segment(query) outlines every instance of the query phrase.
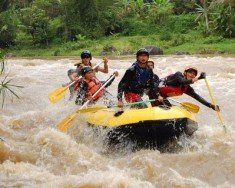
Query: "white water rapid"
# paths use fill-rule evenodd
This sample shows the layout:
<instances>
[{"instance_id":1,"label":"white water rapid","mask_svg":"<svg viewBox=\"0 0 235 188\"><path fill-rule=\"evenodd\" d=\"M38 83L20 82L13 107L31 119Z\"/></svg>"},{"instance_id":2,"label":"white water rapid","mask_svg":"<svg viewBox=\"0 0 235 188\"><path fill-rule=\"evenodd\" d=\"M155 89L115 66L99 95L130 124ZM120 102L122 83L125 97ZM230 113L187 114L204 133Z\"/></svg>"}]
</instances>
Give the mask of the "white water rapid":
<instances>
[{"instance_id":1,"label":"white water rapid","mask_svg":"<svg viewBox=\"0 0 235 188\"><path fill-rule=\"evenodd\" d=\"M8 78L13 80L14 84L25 87L18 92L20 100L14 99L13 103L6 99L4 108L0 110L0 137L5 140L0 142L0 187L75 187L134 188L175 187L179 188L210 187L235 187L235 82L235 58L218 56L211 57L193 56L154 56L150 58L155 62L154 72L162 77L179 70L182 71L188 65L195 66L201 71L205 71L220 108L227 130L225 134L214 111L202 105L190 97L183 96L176 99L191 102L200 106L200 111L196 116L199 124L199 128L190 140L181 140L183 147L181 151L174 153L161 153L156 150L142 150L135 152L128 151L117 153L110 153L104 152L104 145L100 140L95 138L81 117L77 117L72 130L67 134L62 133L56 129L56 124L63 118L78 108L73 101L68 101L68 91L65 98L56 104L51 104L47 97L48 93L62 84L68 82L67 71L79 58L67 58L54 60L48 59L8 59L6 73L0 77L0 82L8 73ZM120 74L107 90L116 97L118 83L126 70L135 60L134 56L109 60L109 74L98 73L97 77L101 80L106 80L114 70L118 70ZM210 101L207 88L203 79L193 84L193 88L202 96ZM93 63L101 62L100 58L93 58Z\"/></svg>"}]
</instances>

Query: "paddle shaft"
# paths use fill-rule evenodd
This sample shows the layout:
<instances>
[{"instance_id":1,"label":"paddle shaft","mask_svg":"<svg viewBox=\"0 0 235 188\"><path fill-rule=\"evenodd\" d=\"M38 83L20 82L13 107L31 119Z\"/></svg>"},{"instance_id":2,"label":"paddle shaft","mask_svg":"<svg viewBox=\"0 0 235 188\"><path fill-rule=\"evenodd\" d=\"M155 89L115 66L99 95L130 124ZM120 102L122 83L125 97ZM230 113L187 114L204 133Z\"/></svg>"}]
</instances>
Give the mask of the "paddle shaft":
<instances>
[{"instance_id":1,"label":"paddle shaft","mask_svg":"<svg viewBox=\"0 0 235 188\"><path fill-rule=\"evenodd\" d=\"M166 98L174 102L181 104L182 103L176 100L171 98Z\"/></svg>"},{"instance_id":2,"label":"paddle shaft","mask_svg":"<svg viewBox=\"0 0 235 188\"><path fill-rule=\"evenodd\" d=\"M102 88L100 88L95 92L90 100L86 101L87 102L83 104L79 109L79 110L77 110L73 113L62 120L60 122L57 126L58 129L63 132L66 132L69 127L74 119L75 119L79 112L80 109L81 110L86 107L93 98L108 84L115 75L113 75L100 87Z\"/></svg>"},{"instance_id":3,"label":"paddle shaft","mask_svg":"<svg viewBox=\"0 0 235 188\"><path fill-rule=\"evenodd\" d=\"M131 103L124 104L123 106L126 107L124 106L136 105L144 103L153 102L157 100L158 99L152 99L148 100L145 100ZM115 106L108 106L108 108L117 107L119 106L117 105L113 105Z\"/></svg>"},{"instance_id":4,"label":"paddle shaft","mask_svg":"<svg viewBox=\"0 0 235 188\"><path fill-rule=\"evenodd\" d=\"M214 96L212 92L212 90L206 77L205 80L205 81L209 94L212 101L212 104L215 105L216 105L216 101ZM226 133L226 128L223 122L223 120L222 116L220 112L216 111L217 112L217 116L222 127L223 126L225 131Z\"/></svg>"}]
</instances>

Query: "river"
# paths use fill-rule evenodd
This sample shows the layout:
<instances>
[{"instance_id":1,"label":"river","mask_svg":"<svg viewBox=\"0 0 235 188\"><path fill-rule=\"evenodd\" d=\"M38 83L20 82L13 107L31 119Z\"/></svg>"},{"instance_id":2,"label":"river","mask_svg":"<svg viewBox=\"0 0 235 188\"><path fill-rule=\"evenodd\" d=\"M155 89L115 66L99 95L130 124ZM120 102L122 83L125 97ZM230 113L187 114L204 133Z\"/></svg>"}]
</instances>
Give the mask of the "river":
<instances>
[{"instance_id":1,"label":"river","mask_svg":"<svg viewBox=\"0 0 235 188\"><path fill-rule=\"evenodd\" d=\"M47 97L48 93L62 84L68 82L67 71L77 60L76 58L50 59L7 59L7 65L6 74L0 76L1 80L7 73L9 79L12 78L14 84L24 86L22 90L17 90L21 100L14 99L14 101L6 100L4 108L0 110L0 137L5 140L0 142L0 187L79 187L84 188L91 187L124 188L181 187L235 187L235 98L235 57L210 56L154 56L150 58L155 62L154 72L162 77L179 70L183 71L184 67L191 65L196 67L201 71L206 71L208 79L221 110L227 130L226 135L214 111L202 105L193 99L185 95L176 99L193 103L200 105L200 111L196 116L199 124L199 128L191 139L180 139L183 149L175 153L161 153L157 150L142 150L134 152L129 151L113 153L107 153L102 142L94 137L92 132L87 129L82 117L77 117L72 130L67 134L62 133L56 129L56 124L63 118L78 108L73 101L68 101L68 92L64 99L55 104L51 104ZM119 75L108 89L111 94L110 97L116 96L118 83L125 71L135 60L134 56L126 58L117 58L109 60L109 71L119 70ZM194 89L203 97L210 100L204 79L193 84ZM97 77L104 81L110 74L97 73ZM93 63L100 62L100 58L93 58Z\"/></svg>"}]
</instances>

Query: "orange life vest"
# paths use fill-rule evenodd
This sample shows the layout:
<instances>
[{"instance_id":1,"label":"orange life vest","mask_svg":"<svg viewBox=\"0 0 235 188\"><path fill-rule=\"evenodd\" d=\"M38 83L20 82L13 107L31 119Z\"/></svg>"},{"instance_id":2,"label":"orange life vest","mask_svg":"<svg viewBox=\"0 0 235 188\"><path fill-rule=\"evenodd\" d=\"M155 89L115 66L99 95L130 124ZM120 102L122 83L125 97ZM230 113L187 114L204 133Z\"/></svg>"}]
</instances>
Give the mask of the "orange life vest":
<instances>
[{"instance_id":1,"label":"orange life vest","mask_svg":"<svg viewBox=\"0 0 235 188\"><path fill-rule=\"evenodd\" d=\"M94 95L101 87L102 86L101 82L98 79L94 78L93 79L89 81L85 80L84 81L86 82L87 86L87 90L86 97L90 97ZM105 89L102 89L101 91L96 94L93 98L93 101L97 101L99 98L103 96Z\"/></svg>"}]
</instances>

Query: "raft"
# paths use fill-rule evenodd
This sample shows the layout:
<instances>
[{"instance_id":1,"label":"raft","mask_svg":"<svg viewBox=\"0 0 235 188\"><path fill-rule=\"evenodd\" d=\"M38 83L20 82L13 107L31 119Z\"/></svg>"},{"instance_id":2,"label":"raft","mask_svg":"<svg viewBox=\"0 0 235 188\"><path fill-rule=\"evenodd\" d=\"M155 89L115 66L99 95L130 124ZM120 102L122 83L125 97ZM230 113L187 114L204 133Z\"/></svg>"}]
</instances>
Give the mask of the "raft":
<instances>
[{"instance_id":1,"label":"raft","mask_svg":"<svg viewBox=\"0 0 235 188\"><path fill-rule=\"evenodd\" d=\"M197 130L198 126L195 117L194 113L191 112L180 106L174 106L170 107L164 106L160 106L156 107L151 107L140 109L127 109L121 112L120 109L103 109L89 115L86 119L87 123L97 129L97 128L108 129L107 137L110 144L128 143L130 142L134 143L137 147L146 148L152 148L159 147L170 141L170 140L179 138L183 134L190 136Z\"/></svg>"}]
</instances>

